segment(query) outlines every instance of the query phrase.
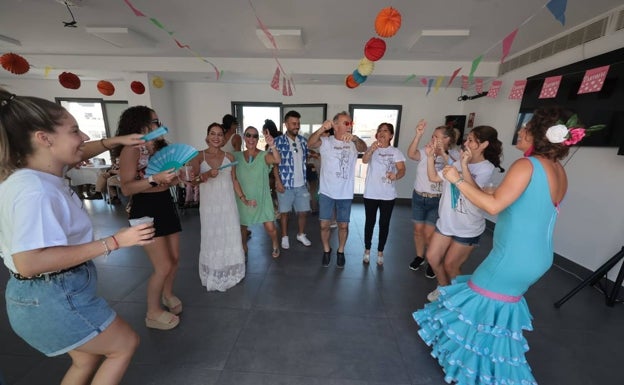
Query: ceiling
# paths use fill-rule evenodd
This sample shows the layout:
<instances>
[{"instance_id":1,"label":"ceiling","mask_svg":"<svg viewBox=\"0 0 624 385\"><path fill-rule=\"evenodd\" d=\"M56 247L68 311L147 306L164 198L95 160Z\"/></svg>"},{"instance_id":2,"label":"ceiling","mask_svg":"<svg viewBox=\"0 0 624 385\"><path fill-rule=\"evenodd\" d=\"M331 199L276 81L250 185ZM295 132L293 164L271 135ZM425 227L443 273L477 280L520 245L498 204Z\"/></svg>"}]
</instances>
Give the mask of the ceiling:
<instances>
[{"instance_id":1,"label":"ceiling","mask_svg":"<svg viewBox=\"0 0 624 385\"><path fill-rule=\"evenodd\" d=\"M45 67L51 67L55 73L72 71L86 78L115 80L127 77L127 73L146 72L173 81L213 82L218 80L210 62L223 72L218 81L237 83L270 83L278 58L286 72L292 75L296 83L343 84L345 76L356 68L367 40L375 36L374 23L377 14L383 7L392 6L402 13L402 27L396 35L386 39L387 52L377 65L385 70L368 78L379 84L403 84L409 75L424 76L450 75L451 71L462 64L466 75L473 59L483 54L482 68L490 68L489 75L495 76L502 49L501 39L520 26L510 56L526 50L623 5L621 0L568 0L565 26L561 25L545 7L547 0L500 1L495 0L395 0L386 2L369 0L224 0L68 0L77 28L64 27L72 18L63 0L2 0L0 16L0 34L19 41L20 46L0 42L0 53L15 52L27 58L34 68L24 77L43 78ZM301 28L304 48L291 50L281 49L275 52L265 47L256 34L258 23L256 16L269 28ZM128 27L145 39L128 48L117 47L86 32L87 27ZM420 37L422 30L468 29L469 37ZM0 79L17 76L0 69ZM136 16L132 6L147 17ZM439 68L442 73L434 74L431 68ZM180 48L175 40L189 48Z\"/></svg>"}]
</instances>

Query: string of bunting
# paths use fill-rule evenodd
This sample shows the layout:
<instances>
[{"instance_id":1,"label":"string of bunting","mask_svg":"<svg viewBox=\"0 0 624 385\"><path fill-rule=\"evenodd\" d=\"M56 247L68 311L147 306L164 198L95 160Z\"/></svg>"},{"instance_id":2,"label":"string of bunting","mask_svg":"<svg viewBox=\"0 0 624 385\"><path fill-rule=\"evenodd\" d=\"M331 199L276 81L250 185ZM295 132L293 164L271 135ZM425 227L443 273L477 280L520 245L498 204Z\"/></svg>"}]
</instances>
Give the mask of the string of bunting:
<instances>
[{"instance_id":1,"label":"string of bunting","mask_svg":"<svg viewBox=\"0 0 624 385\"><path fill-rule=\"evenodd\" d=\"M364 52L365 57L361 59L357 67L352 74L347 75L345 79L345 85L349 88L353 89L364 83L374 70L375 62L381 59L384 55L386 51L386 42L382 39L376 37L372 37L365 43ZM376 17L374 25L377 35L383 38L388 38L393 36L397 33L401 26L401 15L398 10L388 7L381 10Z\"/></svg>"}]
</instances>

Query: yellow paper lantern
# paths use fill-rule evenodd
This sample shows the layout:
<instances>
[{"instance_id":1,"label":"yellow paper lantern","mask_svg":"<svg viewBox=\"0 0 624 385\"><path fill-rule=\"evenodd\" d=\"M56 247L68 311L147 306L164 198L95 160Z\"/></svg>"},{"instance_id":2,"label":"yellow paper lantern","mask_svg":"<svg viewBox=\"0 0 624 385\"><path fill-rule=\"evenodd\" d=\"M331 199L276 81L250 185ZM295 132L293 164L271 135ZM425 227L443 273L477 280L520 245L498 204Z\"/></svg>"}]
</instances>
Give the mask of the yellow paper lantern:
<instances>
[{"instance_id":1,"label":"yellow paper lantern","mask_svg":"<svg viewBox=\"0 0 624 385\"><path fill-rule=\"evenodd\" d=\"M159 89L163 87L164 85L164 80L160 77L157 76L152 79L152 84L154 87Z\"/></svg>"},{"instance_id":2,"label":"yellow paper lantern","mask_svg":"<svg viewBox=\"0 0 624 385\"><path fill-rule=\"evenodd\" d=\"M359 63L357 69L358 72L363 76L367 76L371 75L373 71L375 66L374 62L366 58L362 58Z\"/></svg>"}]
</instances>

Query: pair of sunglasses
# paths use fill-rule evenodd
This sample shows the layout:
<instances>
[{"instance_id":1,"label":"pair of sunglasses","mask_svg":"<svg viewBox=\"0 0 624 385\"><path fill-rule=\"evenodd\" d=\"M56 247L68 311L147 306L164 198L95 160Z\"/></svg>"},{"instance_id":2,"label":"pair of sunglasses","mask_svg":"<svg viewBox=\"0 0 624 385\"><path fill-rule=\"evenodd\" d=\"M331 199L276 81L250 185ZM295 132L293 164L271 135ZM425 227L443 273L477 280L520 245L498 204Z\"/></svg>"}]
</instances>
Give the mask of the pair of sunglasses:
<instances>
[{"instance_id":1,"label":"pair of sunglasses","mask_svg":"<svg viewBox=\"0 0 624 385\"><path fill-rule=\"evenodd\" d=\"M246 133L245 136L247 138L251 138L258 139L259 137L259 135L257 134L252 134Z\"/></svg>"},{"instance_id":2,"label":"pair of sunglasses","mask_svg":"<svg viewBox=\"0 0 624 385\"><path fill-rule=\"evenodd\" d=\"M162 122L158 119L154 119L150 121L150 123L155 124L158 126L158 127L163 126Z\"/></svg>"},{"instance_id":3,"label":"pair of sunglasses","mask_svg":"<svg viewBox=\"0 0 624 385\"><path fill-rule=\"evenodd\" d=\"M298 152L298 150L296 142L292 142L293 149L292 151L296 153Z\"/></svg>"}]
</instances>

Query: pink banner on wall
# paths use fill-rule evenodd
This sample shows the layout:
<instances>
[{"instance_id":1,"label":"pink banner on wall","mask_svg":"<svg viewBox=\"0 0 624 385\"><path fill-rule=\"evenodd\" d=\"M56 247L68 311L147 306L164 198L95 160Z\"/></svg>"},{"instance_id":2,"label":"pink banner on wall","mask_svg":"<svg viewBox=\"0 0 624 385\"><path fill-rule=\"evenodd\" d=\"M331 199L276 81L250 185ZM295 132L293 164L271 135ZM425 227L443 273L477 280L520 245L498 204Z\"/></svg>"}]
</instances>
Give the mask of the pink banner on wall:
<instances>
[{"instance_id":1,"label":"pink banner on wall","mask_svg":"<svg viewBox=\"0 0 624 385\"><path fill-rule=\"evenodd\" d=\"M462 89L467 91L469 87L468 80L468 76L464 75L461 76L462 82Z\"/></svg>"},{"instance_id":2,"label":"pink banner on wall","mask_svg":"<svg viewBox=\"0 0 624 385\"><path fill-rule=\"evenodd\" d=\"M497 80L493 81L490 87L488 92L487 97L494 98L496 98L497 97L499 92L502 85L502 81L500 80Z\"/></svg>"},{"instance_id":3,"label":"pink banner on wall","mask_svg":"<svg viewBox=\"0 0 624 385\"><path fill-rule=\"evenodd\" d=\"M607 66L599 67L586 71L583 80L577 94L579 94L598 92L602 89L605 80L610 67L608 64Z\"/></svg>"},{"instance_id":4,"label":"pink banner on wall","mask_svg":"<svg viewBox=\"0 0 624 385\"><path fill-rule=\"evenodd\" d=\"M557 94L561 81L562 77L560 74L559 76L548 77L544 81L540 94L538 98L540 99L555 98Z\"/></svg>"},{"instance_id":5,"label":"pink banner on wall","mask_svg":"<svg viewBox=\"0 0 624 385\"><path fill-rule=\"evenodd\" d=\"M509 95L509 99L522 99L522 98L527 81L526 80L519 80L515 81Z\"/></svg>"},{"instance_id":6,"label":"pink banner on wall","mask_svg":"<svg viewBox=\"0 0 624 385\"><path fill-rule=\"evenodd\" d=\"M475 84L475 89L478 94L482 93L483 91L483 79L476 79Z\"/></svg>"}]
</instances>

